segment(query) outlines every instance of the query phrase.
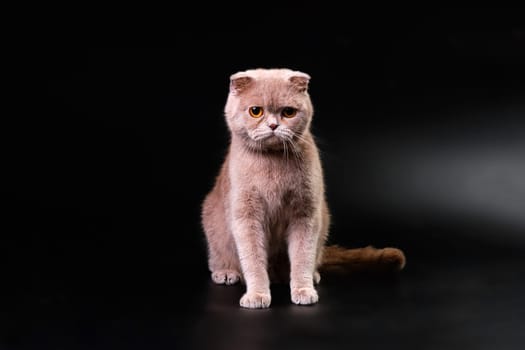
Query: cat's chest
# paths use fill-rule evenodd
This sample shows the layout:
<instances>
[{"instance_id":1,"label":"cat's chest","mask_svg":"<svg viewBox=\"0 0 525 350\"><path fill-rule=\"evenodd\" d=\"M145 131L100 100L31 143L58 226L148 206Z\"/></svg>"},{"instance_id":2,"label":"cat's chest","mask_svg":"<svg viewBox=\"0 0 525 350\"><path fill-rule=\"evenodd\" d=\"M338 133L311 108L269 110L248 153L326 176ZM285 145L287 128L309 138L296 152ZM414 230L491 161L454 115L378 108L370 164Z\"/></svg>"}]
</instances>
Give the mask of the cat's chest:
<instances>
[{"instance_id":1,"label":"cat's chest","mask_svg":"<svg viewBox=\"0 0 525 350\"><path fill-rule=\"evenodd\" d=\"M281 161L272 161L258 162L248 167L247 166L248 181L251 181L253 185L273 191L278 191L299 185L303 180L306 174L305 173L304 168L295 162L288 162L280 160Z\"/></svg>"},{"instance_id":2,"label":"cat's chest","mask_svg":"<svg viewBox=\"0 0 525 350\"><path fill-rule=\"evenodd\" d=\"M296 164L284 163L264 163L262 162L251 167L245 168L246 172L243 177L244 188L257 192L261 199L267 204L267 208L271 211L277 211L285 207L286 201L290 201L294 195L303 192L307 182L307 175L302 167Z\"/></svg>"}]
</instances>

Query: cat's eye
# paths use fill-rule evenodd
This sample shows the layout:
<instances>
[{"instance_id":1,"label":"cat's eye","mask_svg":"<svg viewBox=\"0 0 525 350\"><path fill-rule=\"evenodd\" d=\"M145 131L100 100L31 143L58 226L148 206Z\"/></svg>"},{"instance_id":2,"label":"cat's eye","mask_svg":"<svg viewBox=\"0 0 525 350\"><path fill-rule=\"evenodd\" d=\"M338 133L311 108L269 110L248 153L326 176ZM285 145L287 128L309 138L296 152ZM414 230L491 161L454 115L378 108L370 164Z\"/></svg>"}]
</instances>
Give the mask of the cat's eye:
<instances>
[{"instance_id":1,"label":"cat's eye","mask_svg":"<svg viewBox=\"0 0 525 350\"><path fill-rule=\"evenodd\" d=\"M292 107L286 107L282 110L281 114L283 117L288 118L293 118L297 113L297 109Z\"/></svg>"},{"instance_id":2,"label":"cat's eye","mask_svg":"<svg viewBox=\"0 0 525 350\"><path fill-rule=\"evenodd\" d=\"M249 113L251 117L256 118L260 118L263 114L264 111L262 107L256 106L254 106L249 108Z\"/></svg>"}]
</instances>

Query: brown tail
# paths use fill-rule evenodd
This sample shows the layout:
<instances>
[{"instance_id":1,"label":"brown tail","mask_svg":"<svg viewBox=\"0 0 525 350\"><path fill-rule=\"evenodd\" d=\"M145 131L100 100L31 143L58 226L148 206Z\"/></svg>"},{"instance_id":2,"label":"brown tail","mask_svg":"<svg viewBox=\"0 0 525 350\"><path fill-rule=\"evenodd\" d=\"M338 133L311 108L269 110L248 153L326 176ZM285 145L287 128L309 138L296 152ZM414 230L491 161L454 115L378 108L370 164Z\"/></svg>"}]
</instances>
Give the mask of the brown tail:
<instances>
[{"instance_id":1,"label":"brown tail","mask_svg":"<svg viewBox=\"0 0 525 350\"><path fill-rule=\"evenodd\" d=\"M343 273L376 272L396 272L401 270L405 267L406 261L405 255L400 249L388 247L386 248L376 248L372 246L368 246L363 248L346 248L335 245L330 245L325 247L322 262L319 268L320 272L339 273Z\"/></svg>"}]
</instances>

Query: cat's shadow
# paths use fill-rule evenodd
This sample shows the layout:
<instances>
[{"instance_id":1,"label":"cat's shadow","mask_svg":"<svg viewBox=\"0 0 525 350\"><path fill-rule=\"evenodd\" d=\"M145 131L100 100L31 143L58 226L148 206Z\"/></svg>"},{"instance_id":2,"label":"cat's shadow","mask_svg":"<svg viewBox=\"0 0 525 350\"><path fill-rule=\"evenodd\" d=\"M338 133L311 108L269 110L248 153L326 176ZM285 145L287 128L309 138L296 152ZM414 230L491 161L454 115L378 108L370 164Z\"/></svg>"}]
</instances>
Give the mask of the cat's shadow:
<instances>
[{"instance_id":1,"label":"cat's shadow","mask_svg":"<svg viewBox=\"0 0 525 350\"><path fill-rule=\"evenodd\" d=\"M203 296L204 300L199 311L193 313L188 331L185 335L193 348L203 348L228 349L232 348L232 339L234 339L234 348L258 349L267 348L258 346L278 339L283 334L291 334L297 332L296 326L302 327L319 319L319 314L325 308L320 304L305 306L299 306L291 303L289 286L285 284L271 284L272 302L269 308L261 309L249 309L240 307L239 301L245 291L245 285L239 284L228 286L215 284L210 280ZM294 316L295 323L284 321L290 315Z\"/></svg>"}]
</instances>

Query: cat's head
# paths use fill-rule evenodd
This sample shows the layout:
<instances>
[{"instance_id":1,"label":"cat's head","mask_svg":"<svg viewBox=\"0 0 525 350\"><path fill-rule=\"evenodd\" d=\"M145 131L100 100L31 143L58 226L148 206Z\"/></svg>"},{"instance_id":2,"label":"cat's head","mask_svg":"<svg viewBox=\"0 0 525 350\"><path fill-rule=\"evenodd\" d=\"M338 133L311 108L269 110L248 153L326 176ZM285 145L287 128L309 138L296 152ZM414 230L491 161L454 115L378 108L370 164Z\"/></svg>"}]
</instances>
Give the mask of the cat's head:
<instances>
[{"instance_id":1,"label":"cat's head","mask_svg":"<svg viewBox=\"0 0 525 350\"><path fill-rule=\"evenodd\" d=\"M230 76L230 88L225 110L226 121L231 132L242 140L248 147L256 150L273 149L285 149L289 144L293 144L302 138L303 134L308 131L313 114L313 107L308 93L309 75L305 73L288 69L267 69L257 68L236 73Z\"/></svg>"}]
</instances>

